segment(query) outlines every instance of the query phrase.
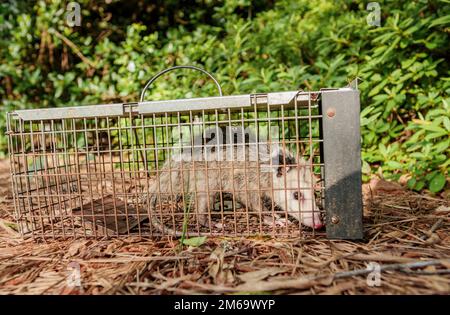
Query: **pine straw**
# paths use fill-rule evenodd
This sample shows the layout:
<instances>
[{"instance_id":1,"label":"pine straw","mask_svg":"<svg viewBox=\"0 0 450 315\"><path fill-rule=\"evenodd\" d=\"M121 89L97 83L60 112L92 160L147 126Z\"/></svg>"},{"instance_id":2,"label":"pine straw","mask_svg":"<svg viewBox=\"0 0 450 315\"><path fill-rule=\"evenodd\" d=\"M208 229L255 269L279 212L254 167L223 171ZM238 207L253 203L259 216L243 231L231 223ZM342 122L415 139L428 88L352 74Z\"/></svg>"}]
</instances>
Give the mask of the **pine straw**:
<instances>
[{"instance_id":1,"label":"pine straw","mask_svg":"<svg viewBox=\"0 0 450 315\"><path fill-rule=\"evenodd\" d=\"M450 294L450 212L448 200L409 192L397 185L382 181L374 181L364 186L365 202L364 216L365 226L365 238L363 242L333 241L318 237L308 239L232 238L221 237L209 238L201 247L181 249L177 239L150 240L134 238L110 240L87 240L35 242L31 240L21 240L11 223L12 205L8 164L2 160L0 169L0 294L218 294L251 293L299 294ZM370 261L381 264L381 287L370 287L367 283L367 265ZM68 287L67 278L74 263L80 265L81 287Z\"/></svg>"}]
</instances>

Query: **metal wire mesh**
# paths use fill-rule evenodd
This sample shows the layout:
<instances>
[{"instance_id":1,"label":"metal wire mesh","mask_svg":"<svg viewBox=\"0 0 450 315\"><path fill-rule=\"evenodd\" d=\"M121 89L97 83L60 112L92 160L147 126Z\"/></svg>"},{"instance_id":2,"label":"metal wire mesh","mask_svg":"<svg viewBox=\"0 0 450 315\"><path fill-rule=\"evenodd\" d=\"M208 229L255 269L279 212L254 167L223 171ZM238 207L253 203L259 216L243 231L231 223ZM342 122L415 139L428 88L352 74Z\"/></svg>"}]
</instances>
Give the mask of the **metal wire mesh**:
<instances>
[{"instance_id":1,"label":"metal wire mesh","mask_svg":"<svg viewBox=\"0 0 450 315\"><path fill-rule=\"evenodd\" d=\"M123 115L118 115L105 109L95 116L65 118L25 119L16 112L7 114L7 127L15 208L18 225L22 235L36 238L83 237L111 237L135 235L146 237L169 235L222 235L233 236L266 235L286 236L311 235L317 234L311 226L318 226L323 218L322 202L324 197L322 144L320 92L297 92L291 101L280 104L270 104L268 94L250 94L250 106L217 107L203 106L200 98L195 108L179 108L169 111L139 112L139 103L123 104ZM256 153L256 159L251 159L246 152Z\"/></svg>"}]
</instances>

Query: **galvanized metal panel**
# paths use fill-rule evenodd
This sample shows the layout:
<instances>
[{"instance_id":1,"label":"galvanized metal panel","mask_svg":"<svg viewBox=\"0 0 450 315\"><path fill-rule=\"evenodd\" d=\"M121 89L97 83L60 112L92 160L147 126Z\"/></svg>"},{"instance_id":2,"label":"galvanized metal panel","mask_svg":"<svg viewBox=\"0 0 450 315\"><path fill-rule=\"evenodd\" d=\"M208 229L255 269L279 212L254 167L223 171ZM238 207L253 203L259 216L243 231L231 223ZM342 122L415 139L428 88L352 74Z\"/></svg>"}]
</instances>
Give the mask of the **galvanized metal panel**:
<instances>
[{"instance_id":1,"label":"galvanized metal panel","mask_svg":"<svg viewBox=\"0 0 450 315\"><path fill-rule=\"evenodd\" d=\"M252 105L252 97L257 95L248 94L244 95L240 95L198 98L157 101L150 101L137 103L137 114L143 114L161 113L168 112L208 110L248 107ZM27 110L18 110L13 113L25 121L35 121L55 119L86 118L123 116L125 113L125 109L128 104L117 103L115 104L106 104L66 107L33 109ZM297 91L290 91L262 94L267 97L261 97L260 93L256 99L256 105L267 105L271 106L292 105L294 99L298 93ZM308 95L298 95L298 105L307 105L308 101Z\"/></svg>"},{"instance_id":2,"label":"galvanized metal panel","mask_svg":"<svg viewBox=\"0 0 450 315\"><path fill-rule=\"evenodd\" d=\"M279 92L264 94L252 94L216 97L197 98L185 99L142 102L138 103L138 114L150 114L155 113L168 112L208 110L235 108L248 107L252 105L252 97L257 95L256 101L256 105L267 105L271 106L292 105L298 91L290 91L286 92ZM298 104L303 105L308 105L308 94L298 96Z\"/></svg>"},{"instance_id":3,"label":"galvanized metal panel","mask_svg":"<svg viewBox=\"0 0 450 315\"><path fill-rule=\"evenodd\" d=\"M83 118L102 117L122 116L124 113L124 104L105 104L103 105L92 105L68 107L54 108L47 108L24 110L18 110L14 112L18 117L25 121L35 121L57 119Z\"/></svg>"},{"instance_id":4,"label":"galvanized metal panel","mask_svg":"<svg viewBox=\"0 0 450 315\"><path fill-rule=\"evenodd\" d=\"M190 110L194 111L201 110L224 109L236 107L244 107L251 106L250 97L249 95L237 95L235 96L231 96L198 98L171 100L158 101L140 102L137 107L139 114L148 114L166 112L171 112L186 111Z\"/></svg>"},{"instance_id":5,"label":"galvanized metal panel","mask_svg":"<svg viewBox=\"0 0 450 315\"><path fill-rule=\"evenodd\" d=\"M293 104L294 98L297 94L299 92L295 91L289 91L291 92L286 92L268 93L268 105L286 105Z\"/></svg>"},{"instance_id":6,"label":"galvanized metal panel","mask_svg":"<svg viewBox=\"0 0 450 315\"><path fill-rule=\"evenodd\" d=\"M361 239L363 236L362 213L361 163L360 122L360 114L359 91L350 89L341 89L339 90L322 92L322 105L323 151L325 170L325 207L327 215L327 223L326 227L327 237L338 239Z\"/></svg>"}]
</instances>

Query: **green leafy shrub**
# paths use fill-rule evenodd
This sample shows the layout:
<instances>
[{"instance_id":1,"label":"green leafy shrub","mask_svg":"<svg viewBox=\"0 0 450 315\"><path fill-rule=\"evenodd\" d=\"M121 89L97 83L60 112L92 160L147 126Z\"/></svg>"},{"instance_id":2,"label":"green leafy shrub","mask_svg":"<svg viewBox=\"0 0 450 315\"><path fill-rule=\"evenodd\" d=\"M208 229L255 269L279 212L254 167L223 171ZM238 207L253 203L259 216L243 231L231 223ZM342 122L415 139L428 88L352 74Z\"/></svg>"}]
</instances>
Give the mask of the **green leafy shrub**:
<instances>
[{"instance_id":1,"label":"green leafy shrub","mask_svg":"<svg viewBox=\"0 0 450 315\"><path fill-rule=\"evenodd\" d=\"M381 9L381 27L369 26L367 20L366 1L296 0L264 1L240 0L219 1L209 0L194 0L184 3L175 0L157 1L152 4L142 0L119 1L109 0L104 2L77 0L82 9L82 26L70 28L65 21L67 1L40 1L12 1L0 4L0 90L2 111L26 108L60 106L137 100L141 89L151 75L169 66L185 64L199 65L215 74L227 94L299 89L312 90L330 86L342 87L355 77L361 78L361 127L363 147L363 172L365 181L373 174L396 180L406 175L410 189L440 192L448 182L449 140L449 97L450 85L448 61L450 10L449 1L379 1ZM147 100L213 95L217 93L213 83L194 72L182 71L166 75L166 80L159 80L148 93ZM0 139L1 151L6 152L6 138L1 134ZM1 121L4 130L4 116Z\"/></svg>"}]
</instances>

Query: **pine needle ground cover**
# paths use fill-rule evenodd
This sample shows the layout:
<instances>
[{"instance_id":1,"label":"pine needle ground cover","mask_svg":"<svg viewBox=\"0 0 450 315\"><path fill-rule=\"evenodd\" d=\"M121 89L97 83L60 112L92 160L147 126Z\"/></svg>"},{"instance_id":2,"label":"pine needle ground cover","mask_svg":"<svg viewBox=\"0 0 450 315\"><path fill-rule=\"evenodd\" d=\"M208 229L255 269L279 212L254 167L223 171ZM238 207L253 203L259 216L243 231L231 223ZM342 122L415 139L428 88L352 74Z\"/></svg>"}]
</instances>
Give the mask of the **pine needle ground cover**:
<instances>
[{"instance_id":1,"label":"pine needle ground cover","mask_svg":"<svg viewBox=\"0 0 450 315\"><path fill-rule=\"evenodd\" d=\"M88 240L35 242L31 240L22 240L17 232L11 215L13 211L7 162L2 161L0 169L1 186L0 215L0 294L261 294L448 294L450 290L450 203L446 200L409 191L399 185L380 180L373 180L364 186L364 216L365 238L360 242L336 241L317 236L309 239L282 239L208 238L182 246L179 239L169 239L153 240L134 238L116 240ZM369 286L371 269L367 266L378 263L381 274L379 286ZM79 268L80 286L71 284L69 280L74 267Z\"/></svg>"}]
</instances>

